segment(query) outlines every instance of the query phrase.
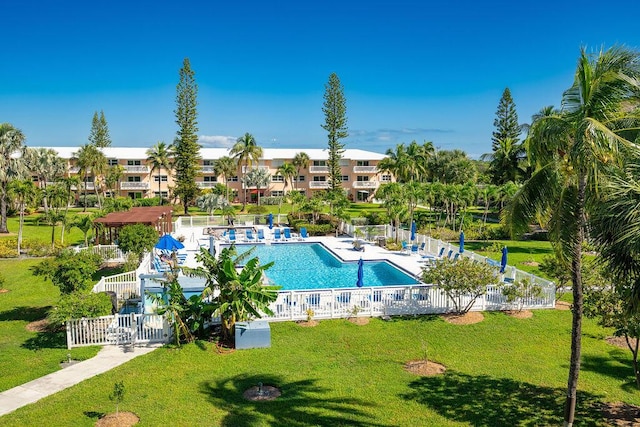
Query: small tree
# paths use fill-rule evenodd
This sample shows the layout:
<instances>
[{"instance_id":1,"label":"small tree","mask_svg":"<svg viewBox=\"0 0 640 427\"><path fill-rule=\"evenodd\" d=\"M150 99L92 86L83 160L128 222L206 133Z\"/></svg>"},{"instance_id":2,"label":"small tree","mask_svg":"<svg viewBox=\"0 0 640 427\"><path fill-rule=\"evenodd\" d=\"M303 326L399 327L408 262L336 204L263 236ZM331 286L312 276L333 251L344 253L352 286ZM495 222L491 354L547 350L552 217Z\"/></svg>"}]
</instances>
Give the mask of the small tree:
<instances>
[{"instance_id":1,"label":"small tree","mask_svg":"<svg viewBox=\"0 0 640 427\"><path fill-rule=\"evenodd\" d=\"M91 230L93 226L93 222L92 218L88 215L78 215L73 218L71 222L72 226L78 228L83 233L85 246L88 246L88 234L90 230Z\"/></svg>"},{"instance_id":2,"label":"small tree","mask_svg":"<svg viewBox=\"0 0 640 427\"><path fill-rule=\"evenodd\" d=\"M88 251L83 251L78 253L68 250L63 252L56 258L46 259L39 264L33 267L33 273L37 276L41 276L51 280L53 284L59 287L62 294L70 294L77 291L87 291L93 283L92 276L98 269L102 261L100 256Z\"/></svg>"},{"instance_id":3,"label":"small tree","mask_svg":"<svg viewBox=\"0 0 640 427\"><path fill-rule=\"evenodd\" d=\"M137 255L140 261L145 252L151 251L158 240L158 233L153 227L141 224L126 225L120 230L118 247L124 252L131 252Z\"/></svg>"},{"instance_id":4,"label":"small tree","mask_svg":"<svg viewBox=\"0 0 640 427\"><path fill-rule=\"evenodd\" d=\"M113 308L111 298L108 294L88 292L88 288L80 291L75 291L69 294L63 294L55 307L48 312L47 319L49 324L52 329L57 329L62 327L68 321L72 319L79 319L83 317L93 318L112 314Z\"/></svg>"},{"instance_id":5,"label":"small tree","mask_svg":"<svg viewBox=\"0 0 640 427\"><path fill-rule=\"evenodd\" d=\"M522 311L524 304L526 298L538 298L542 296L542 287L533 283L527 278L515 281L512 283L501 287L501 291L509 304L517 304L518 312Z\"/></svg>"},{"instance_id":6,"label":"small tree","mask_svg":"<svg viewBox=\"0 0 640 427\"><path fill-rule=\"evenodd\" d=\"M433 267L423 268L422 279L424 283L432 283L438 285L451 301L453 305L453 311L457 314L461 315L466 313L471 309L477 298L486 293L486 287L499 282L496 269L487 264L477 263L469 258L462 258L456 261L445 259L438 260Z\"/></svg>"},{"instance_id":7,"label":"small tree","mask_svg":"<svg viewBox=\"0 0 640 427\"><path fill-rule=\"evenodd\" d=\"M120 382L116 382L114 385L113 392L109 395L109 399L114 402L116 403L116 414L120 413L119 412L119 404L123 402L125 394L125 388L124 384L121 380Z\"/></svg>"}]
</instances>

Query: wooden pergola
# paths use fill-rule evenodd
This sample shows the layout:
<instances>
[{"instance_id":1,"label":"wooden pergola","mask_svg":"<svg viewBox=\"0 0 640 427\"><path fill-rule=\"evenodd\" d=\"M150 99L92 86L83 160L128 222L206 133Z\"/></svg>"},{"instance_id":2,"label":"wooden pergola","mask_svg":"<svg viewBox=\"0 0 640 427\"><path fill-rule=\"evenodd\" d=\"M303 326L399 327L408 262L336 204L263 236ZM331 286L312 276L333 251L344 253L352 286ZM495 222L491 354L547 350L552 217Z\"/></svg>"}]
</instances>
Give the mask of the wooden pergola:
<instances>
[{"instance_id":1,"label":"wooden pergola","mask_svg":"<svg viewBox=\"0 0 640 427\"><path fill-rule=\"evenodd\" d=\"M137 224L142 224L154 227L158 232L159 236L172 232L172 212L173 210L171 206L154 206L152 207L134 207L127 211L121 212L112 212L103 217L94 220L96 244L113 244L118 238L120 229L126 225Z\"/></svg>"}]
</instances>

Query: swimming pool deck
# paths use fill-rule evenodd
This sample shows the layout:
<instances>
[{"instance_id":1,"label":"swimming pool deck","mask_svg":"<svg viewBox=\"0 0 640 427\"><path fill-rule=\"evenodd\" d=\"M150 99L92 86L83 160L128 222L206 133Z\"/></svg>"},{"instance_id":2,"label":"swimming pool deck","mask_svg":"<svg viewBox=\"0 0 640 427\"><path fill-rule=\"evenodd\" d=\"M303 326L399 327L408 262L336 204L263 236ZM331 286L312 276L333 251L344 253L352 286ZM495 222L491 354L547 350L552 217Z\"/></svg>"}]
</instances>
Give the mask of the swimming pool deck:
<instances>
[{"instance_id":1,"label":"swimming pool deck","mask_svg":"<svg viewBox=\"0 0 640 427\"><path fill-rule=\"evenodd\" d=\"M258 244L314 243L319 242L344 261L356 261L361 258L366 261L379 261L384 260L389 261L415 277L420 276L425 263L421 255L398 251L390 251L374 243L361 240L364 250L359 252L353 249L354 237L344 236L337 237L329 236L310 236L306 239L302 239L295 235L289 241L273 241L273 231L264 226L255 226L256 229L263 228L266 239ZM172 234L176 235L190 236L183 242L187 251L187 256L184 265L191 267L197 266L195 255L201 246L208 248L209 244L209 236L202 233L202 227L184 227ZM244 235L239 233L235 244L251 244L256 242L243 240ZM217 252L220 244L229 244L227 240L214 239Z\"/></svg>"}]
</instances>

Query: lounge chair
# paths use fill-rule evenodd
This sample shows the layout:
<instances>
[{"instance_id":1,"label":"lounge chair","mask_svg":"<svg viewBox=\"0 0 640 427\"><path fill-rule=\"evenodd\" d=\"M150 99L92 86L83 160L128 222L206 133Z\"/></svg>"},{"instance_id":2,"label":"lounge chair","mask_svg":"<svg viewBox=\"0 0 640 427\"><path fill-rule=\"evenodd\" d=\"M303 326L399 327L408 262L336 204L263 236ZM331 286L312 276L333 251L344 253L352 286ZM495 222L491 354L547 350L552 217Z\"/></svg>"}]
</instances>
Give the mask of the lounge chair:
<instances>
[{"instance_id":1,"label":"lounge chair","mask_svg":"<svg viewBox=\"0 0 640 427\"><path fill-rule=\"evenodd\" d=\"M442 258L444 253L445 249L446 248L442 247L439 252L437 256L437 258Z\"/></svg>"},{"instance_id":2,"label":"lounge chair","mask_svg":"<svg viewBox=\"0 0 640 427\"><path fill-rule=\"evenodd\" d=\"M452 253L453 255L453 250L451 250L453 249L449 250L446 257L447 259L451 259Z\"/></svg>"},{"instance_id":3,"label":"lounge chair","mask_svg":"<svg viewBox=\"0 0 640 427\"><path fill-rule=\"evenodd\" d=\"M308 235L306 227L301 227L300 230L300 239L303 240L308 238Z\"/></svg>"},{"instance_id":4,"label":"lounge chair","mask_svg":"<svg viewBox=\"0 0 640 427\"><path fill-rule=\"evenodd\" d=\"M281 232L279 228L275 228L274 231L274 240L278 241L281 240L282 237Z\"/></svg>"},{"instance_id":5,"label":"lounge chair","mask_svg":"<svg viewBox=\"0 0 640 427\"><path fill-rule=\"evenodd\" d=\"M264 230L261 228L259 228L257 232L257 240L260 241L261 241L265 240Z\"/></svg>"},{"instance_id":6,"label":"lounge chair","mask_svg":"<svg viewBox=\"0 0 640 427\"><path fill-rule=\"evenodd\" d=\"M248 241L255 241L255 235L254 237L251 229L247 229L245 233L245 240Z\"/></svg>"},{"instance_id":7,"label":"lounge chair","mask_svg":"<svg viewBox=\"0 0 640 427\"><path fill-rule=\"evenodd\" d=\"M291 240L291 233L290 228L284 228L284 240L287 240L285 241Z\"/></svg>"},{"instance_id":8,"label":"lounge chair","mask_svg":"<svg viewBox=\"0 0 640 427\"><path fill-rule=\"evenodd\" d=\"M454 254L453 260L454 262L457 261L460 256L460 253L455 253L455 256Z\"/></svg>"},{"instance_id":9,"label":"lounge chair","mask_svg":"<svg viewBox=\"0 0 640 427\"><path fill-rule=\"evenodd\" d=\"M426 243L424 242L423 241L420 245L419 250L419 252L424 254L425 250Z\"/></svg>"},{"instance_id":10,"label":"lounge chair","mask_svg":"<svg viewBox=\"0 0 640 427\"><path fill-rule=\"evenodd\" d=\"M402 241L401 244L402 246L401 253L408 253L410 249L406 241Z\"/></svg>"},{"instance_id":11,"label":"lounge chair","mask_svg":"<svg viewBox=\"0 0 640 427\"><path fill-rule=\"evenodd\" d=\"M230 231L229 229L229 233L228 240L230 242L236 242L236 234L235 229L231 229Z\"/></svg>"},{"instance_id":12,"label":"lounge chair","mask_svg":"<svg viewBox=\"0 0 640 427\"><path fill-rule=\"evenodd\" d=\"M418 255L419 251L419 246L417 244L413 244L411 247L411 254L415 254Z\"/></svg>"},{"instance_id":13,"label":"lounge chair","mask_svg":"<svg viewBox=\"0 0 640 427\"><path fill-rule=\"evenodd\" d=\"M169 267L168 264L161 262L159 258L154 257L153 262L153 266L157 273L163 273L169 271Z\"/></svg>"}]
</instances>

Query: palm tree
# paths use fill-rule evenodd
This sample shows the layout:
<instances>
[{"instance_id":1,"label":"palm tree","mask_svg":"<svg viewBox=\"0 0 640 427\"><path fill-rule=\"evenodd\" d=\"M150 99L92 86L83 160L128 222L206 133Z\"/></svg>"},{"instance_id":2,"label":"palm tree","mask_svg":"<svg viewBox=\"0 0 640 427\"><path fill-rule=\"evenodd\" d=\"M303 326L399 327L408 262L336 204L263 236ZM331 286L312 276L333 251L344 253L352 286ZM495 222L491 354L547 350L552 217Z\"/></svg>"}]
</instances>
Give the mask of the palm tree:
<instances>
[{"instance_id":1,"label":"palm tree","mask_svg":"<svg viewBox=\"0 0 640 427\"><path fill-rule=\"evenodd\" d=\"M119 189L119 184L124 174L125 168L121 165L113 165L108 168L105 178L105 184L107 188L112 195L120 193L115 191Z\"/></svg>"},{"instance_id":2,"label":"palm tree","mask_svg":"<svg viewBox=\"0 0 640 427\"><path fill-rule=\"evenodd\" d=\"M217 176L223 176L225 181L226 193L226 197L229 201L229 187L228 182L230 177L234 175L237 171L237 165L231 157L227 156L223 156L218 159L214 162L214 170Z\"/></svg>"},{"instance_id":3,"label":"palm tree","mask_svg":"<svg viewBox=\"0 0 640 427\"><path fill-rule=\"evenodd\" d=\"M260 206L260 191L262 187L267 187L270 181L270 175L268 170L264 169L253 169L248 172L244 175L243 182L246 189L252 187L256 187L257 191L257 205Z\"/></svg>"},{"instance_id":4,"label":"palm tree","mask_svg":"<svg viewBox=\"0 0 640 427\"><path fill-rule=\"evenodd\" d=\"M25 156L25 160L30 172L37 177L39 188L45 190L48 182L53 182L64 175L67 169L65 161L59 156L55 150L48 148L27 148ZM45 213L48 210L48 200L44 196L43 201Z\"/></svg>"},{"instance_id":5,"label":"palm tree","mask_svg":"<svg viewBox=\"0 0 640 427\"><path fill-rule=\"evenodd\" d=\"M282 165L277 168L277 173L282 176L283 176L284 182L283 195L280 199L278 214L280 214L282 202L286 195L287 183L290 182L293 189L293 178L297 172L296 167L291 163L284 162Z\"/></svg>"},{"instance_id":6,"label":"palm tree","mask_svg":"<svg viewBox=\"0 0 640 427\"><path fill-rule=\"evenodd\" d=\"M26 148L24 145L25 137L21 131L8 123L1 123L0 126L0 233L8 233L7 221L8 191L8 186L11 181L26 176L28 172L24 160L24 153Z\"/></svg>"},{"instance_id":7,"label":"palm tree","mask_svg":"<svg viewBox=\"0 0 640 427\"><path fill-rule=\"evenodd\" d=\"M76 215L71 222L71 226L79 229L83 234L85 247L88 247L88 235L89 231L93 228L93 221L90 215Z\"/></svg>"},{"instance_id":8,"label":"palm tree","mask_svg":"<svg viewBox=\"0 0 640 427\"><path fill-rule=\"evenodd\" d=\"M9 188L11 194L15 197L19 211L20 216L17 249L18 256L20 256L23 231L24 213L26 206L34 200L38 190L36 188L32 180L28 179L23 180L16 180L11 182Z\"/></svg>"},{"instance_id":9,"label":"palm tree","mask_svg":"<svg viewBox=\"0 0 640 427\"><path fill-rule=\"evenodd\" d=\"M638 53L623 48L615 47L594 55L587 54L584 48L581 50L573 85L563 93L561 113L542 117L532 124L528 141L528 147L535 165L535 170L530 178L517 193L508 208L506 218L513 234L525 231L536 215L542 212L549 212L549 233L555 250L571 271L573 296L571 352L564 426L573 426L576 401L576 392L580 368L583 301L582 256L587 224L587 218L598 197L602 173L612 164L621 160L615 155L625 149L636 150L635 146L623 136L625 131L617 131L633 117L623 108L625 102L640 91L639 79L640 74Z\"/></svg>"},{"instance_id":10,"label":"palm tree","mask_svg":"<svg viewBox=\"0 0 640 427\"><path fill-rule=\"evenodd\" d=\"M510 181L517 182L526 174L525 165L527 152L525 143L519 143L517 139L507 137L498 141L497 150L491 153L482 155L481 160L486 160L490 162L489 171L492 177L492 184L501 185Z\"/></svg>"},{"instance_id":11,"label":"palm tree","mask_svg":"<svg viewBox=\"0 0 640 427\"><path fill-rule=\"evenodd\" d=\"M411 161L407 155L405 143L396 144L395 151L392 149L387 149L385 158L380 161L377 166L379 171L384 172L388 172L394 175L398 183L399 182L407 182L408 175L407 171L408 165Z\"/></svg>"},{"instance_id":12,"label":"palm tree","mask_svg":"<svg viewBox=\"0 0 640 427\"><path fill-rule=\"evenodd\" d=\"M244 174L248 172L248 168L252 166L253 163L258 163L263 154L263 149L258 145L253 135L247 132L242 137L238 138L236 144L230 149L230 154L236 161L239 168L246 166ZM245 211L247 200L247 192L246 186L244 190L243 209Z\"/></svg>"},{"instance_id":13,"label":"palm tree","mask_svg":"<svg viewBox=\"0 0 640 427\"><path fill-rule=\"evenodd\" d=\"M161 190L161 169L170 170L172 166L171 157L171 146L169 146L164 142L158 142L151 148L146 151L147 156L146 162L151 165L150 173L152 174L156 169L158 172L158 193L160 200L160 205L163 205L163 200Z\"/></svg>"},{"instance_id":14,"label":"palm tree","mask_svg":"<svg viewBox=\"0 0 640 427\"><path fill-rule=\"evenodd\" d=\"M309 155L304 152L300 152L295 154L292 160L293 165L296 169L296 183L299 179L300 175L300 171L309 167L310 161Z\"/></svg>"},{"instance_id":15,"label":"palm tree","mask_svg":"<svg viewBox=\"0 0 640 427\"><path fill-rule=\"evenodd\" d=\"M395 243L398 244L398 231L401 221L406 217L407 211L407 199L404 193L404 190L401 184L395 182L381 185L376 192L376 198L383 200L382 206L386 209L388 215L392 222L392 225L395 229Z\"/></svg>"},{"instance_id":16,"label":"palm tree","mask_svg":"<svg viewBox=\"0 0 640 427\"><path fill-rule=\"evenodd\" d=\"M86 212L86 201L88 180L89 176L94 176L94 186L99 207L101 206L98 194L98 185L96 181L97 175L104 172L107 164L105 156L98 148L91 144L86 144L80 147L79 151L73 154L73 158L76 160L76 164L79 168L84 184L84 207L83 212Z\"/></svg>"}]
</instances>

